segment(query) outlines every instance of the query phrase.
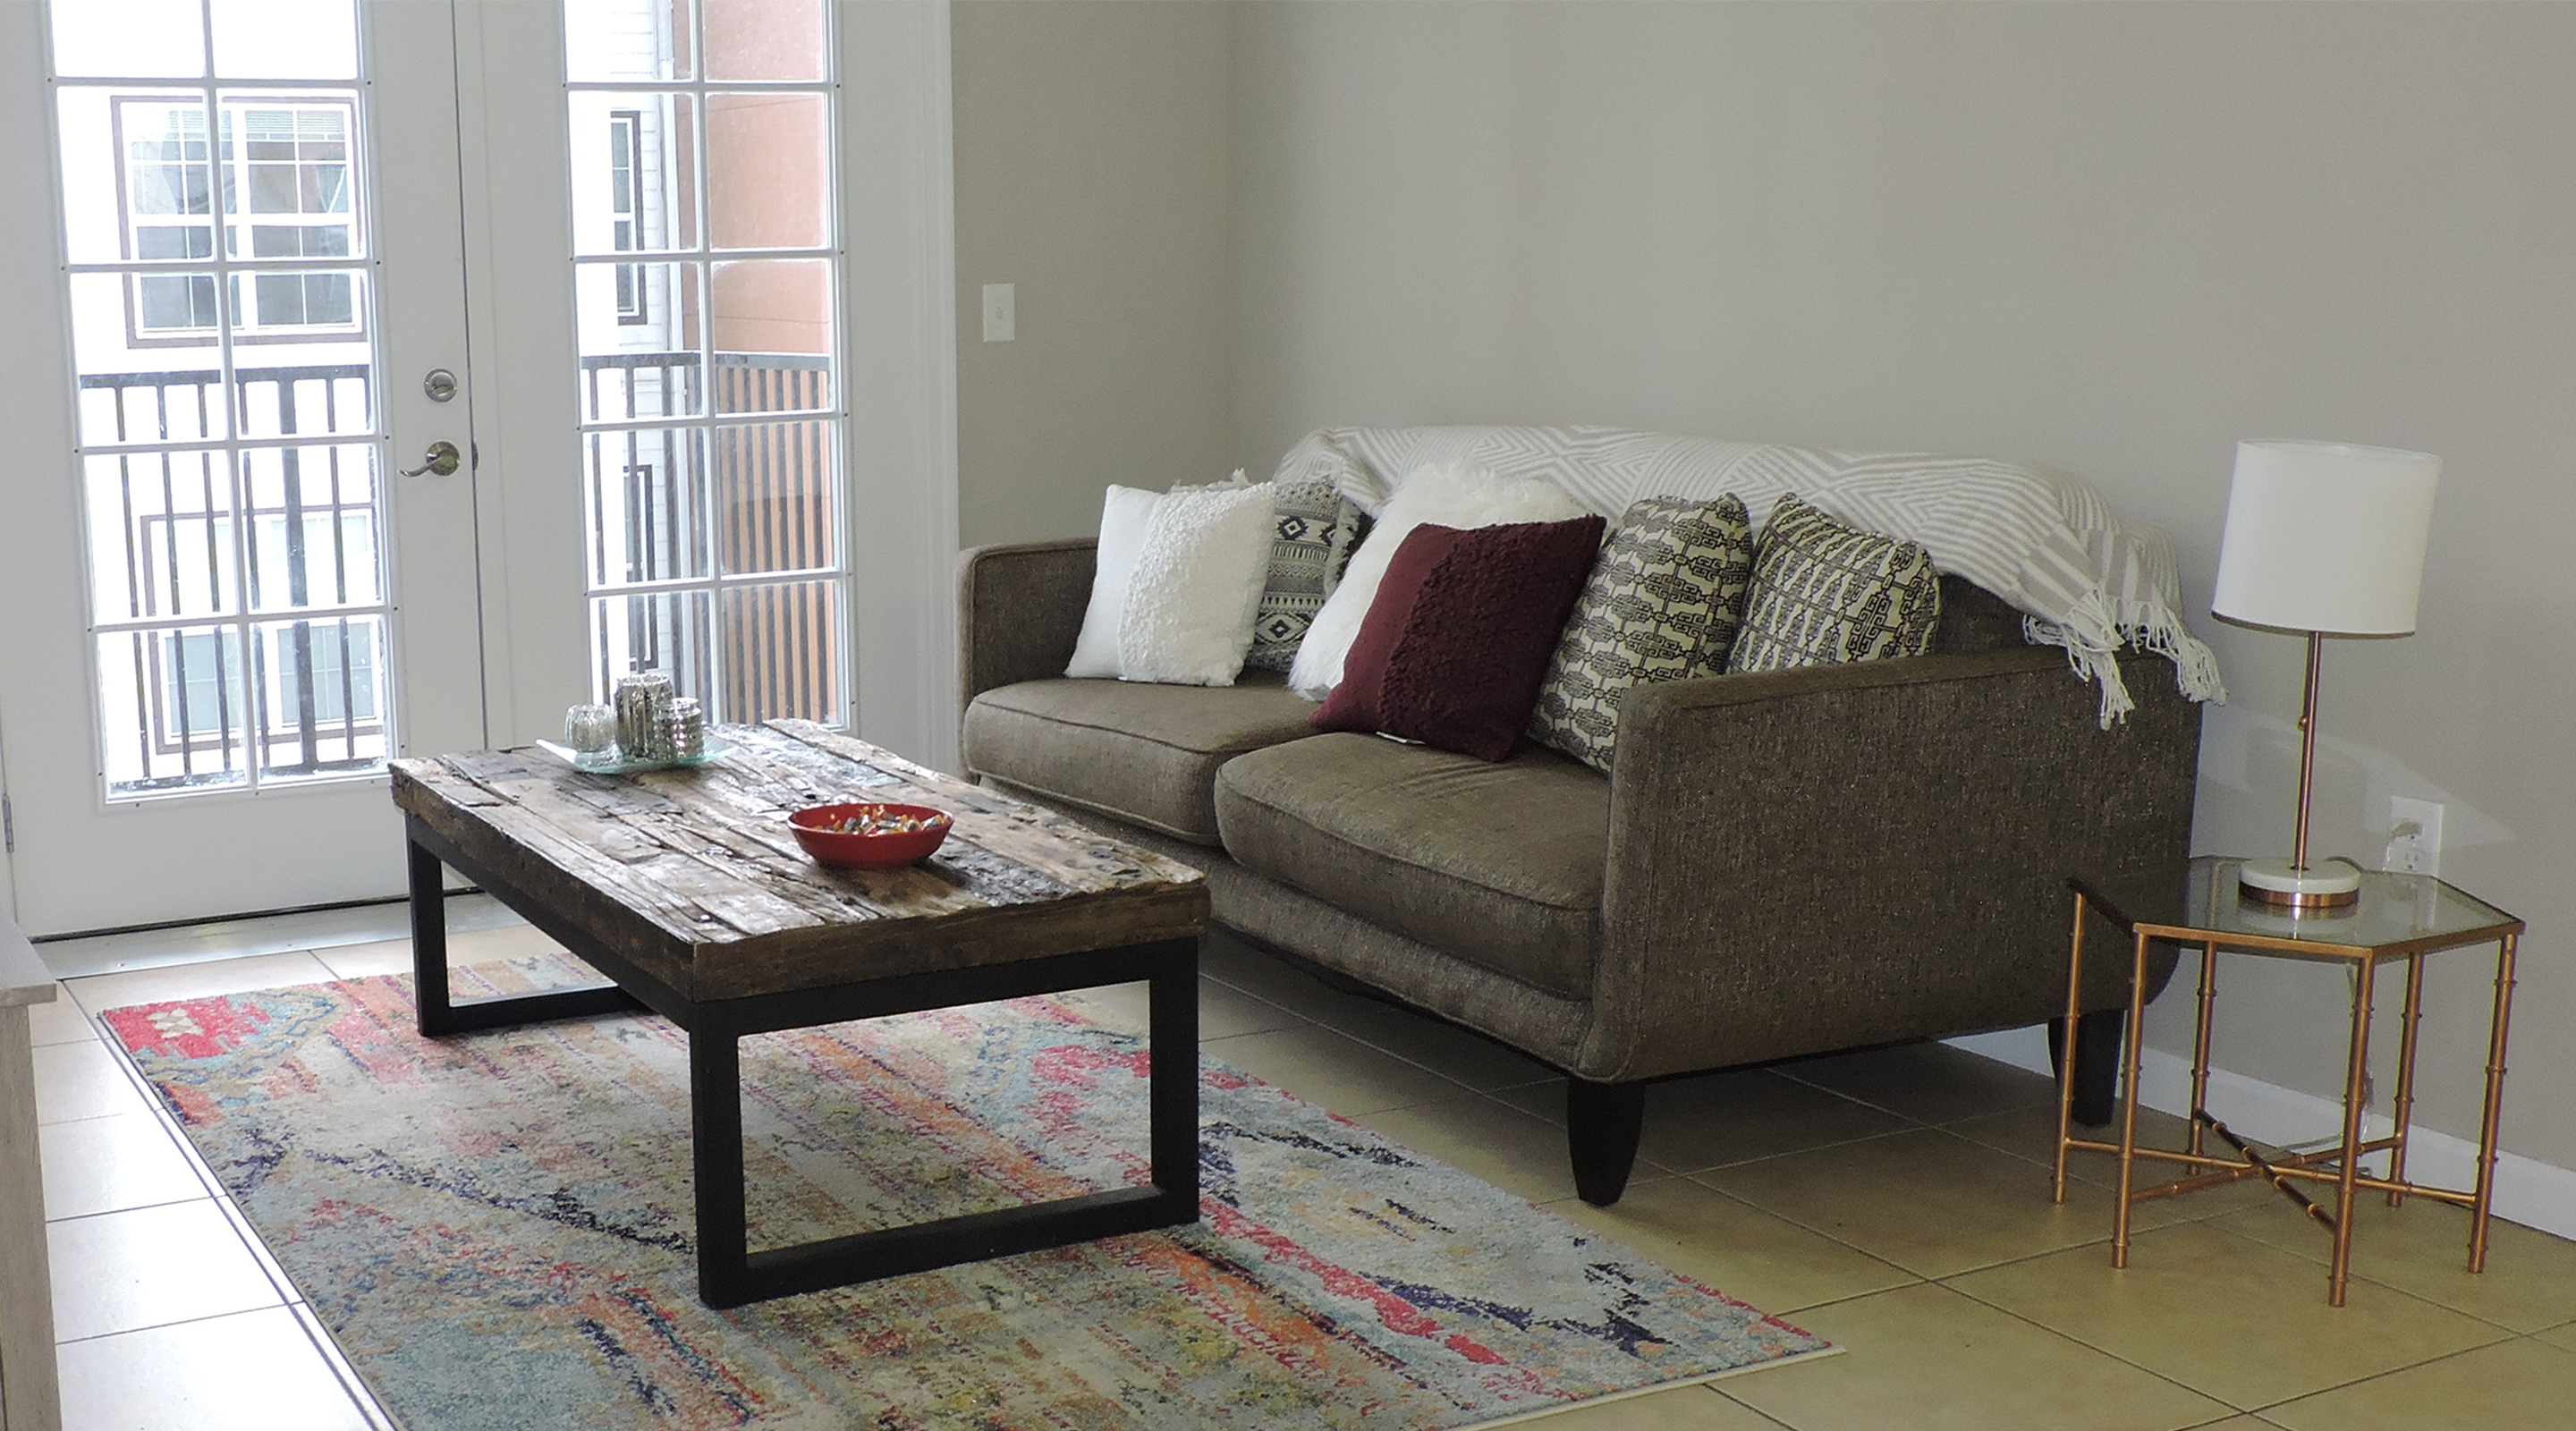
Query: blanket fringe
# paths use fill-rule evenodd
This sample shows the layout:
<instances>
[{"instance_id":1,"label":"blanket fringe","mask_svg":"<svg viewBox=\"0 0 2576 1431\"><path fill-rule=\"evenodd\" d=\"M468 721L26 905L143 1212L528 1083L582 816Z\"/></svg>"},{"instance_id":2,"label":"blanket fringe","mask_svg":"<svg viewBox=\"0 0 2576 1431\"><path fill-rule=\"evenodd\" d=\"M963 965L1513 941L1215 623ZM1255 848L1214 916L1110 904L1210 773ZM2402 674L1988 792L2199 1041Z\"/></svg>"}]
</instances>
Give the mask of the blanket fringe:
<instances>
[{"instance_id":1,"label":"blanket fringe","mask_svg":"<svg viewBox=\"0 0 2576 1431\"><path fill-rule=\"evenodd\" d=\"M2175 667L2177 688L2195 703L2226 703L2228 697L2219 676L2214 654L2167 611L2123 613L2114 643L2026 613L2022 622L2026 642L2065 649L2070 667L2081 679L2098 682L2101 688L2100 725L2106 731L2136 708L2116 661L2118 645L2166 657Z\"/></svg>"},{"instance_id":2,"label":"blanket fringe","mask_svg":"<svg viewBox=\"0 0 2576 1431\"><path fill-rule=\"evenodd\" d=\"M2105 731L2124 719L2135 707L2135 701L2128 691L2116 661L2116 648L2078 635L2069 627L2026 614L2023 619L2024 637L2031 644L2054 646L2066 650L2070 668L2081 678L2100 686L2099 725Z\"/></svg>"},{"instance_id":3,"label":"blanket fringe","mask_svg":"<svg viewBox=\"0 0 2576 1431\"><path fill-rule=\"evenodd\" d=\"M2121 628L2135 648L2163 655L2175 664L2178 688L2194 702L2226 704L2228 699L2213 651L2184 628L2178 616L2163 605L2139 605L2137 611L2123 610Z\"/></svg>"}]
</instances>

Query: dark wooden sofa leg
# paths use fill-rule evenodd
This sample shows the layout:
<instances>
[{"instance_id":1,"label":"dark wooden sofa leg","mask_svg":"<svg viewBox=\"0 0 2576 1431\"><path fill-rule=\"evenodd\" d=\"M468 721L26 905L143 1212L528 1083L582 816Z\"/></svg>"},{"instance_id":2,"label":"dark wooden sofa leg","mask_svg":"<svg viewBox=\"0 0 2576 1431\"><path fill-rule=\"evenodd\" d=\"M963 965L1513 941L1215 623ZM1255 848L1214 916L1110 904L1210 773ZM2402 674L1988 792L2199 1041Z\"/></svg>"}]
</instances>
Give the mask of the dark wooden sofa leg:
<instances>
[{"instance_id":1,"label":"dark wooden sofa leg","mask_svg":"<svg viewBox=\"0 0 2576 1431\"><path fill-rule=\"evenodd\" d=\"M1580 1197L1593 1206L1609 1206L1620 1200L1630 1176L1641 1133L1645 1090L1643 1083L1604 1084L1570 1077L1567 1084L1567 1121L1572 1169Z\"/></svg>"},{"instance_id":2,"label":"dark wooden sofa leg","mask_svg":"<svg viewBox=\"0 0 2576 1431\"><path fill-rule=\"evenodd\" d=\"M2113 1008L2080 1015L2077 1026L2071 1121L2094 1128L2110 1123L2117 1100L2120 1057L2125 1035L2126 1009ZM2070 1075L2064 1065L2064 1018L2050 1020L2049 1039L2052 1067L2061 1081Z\"/></svg>"}]
</instances>

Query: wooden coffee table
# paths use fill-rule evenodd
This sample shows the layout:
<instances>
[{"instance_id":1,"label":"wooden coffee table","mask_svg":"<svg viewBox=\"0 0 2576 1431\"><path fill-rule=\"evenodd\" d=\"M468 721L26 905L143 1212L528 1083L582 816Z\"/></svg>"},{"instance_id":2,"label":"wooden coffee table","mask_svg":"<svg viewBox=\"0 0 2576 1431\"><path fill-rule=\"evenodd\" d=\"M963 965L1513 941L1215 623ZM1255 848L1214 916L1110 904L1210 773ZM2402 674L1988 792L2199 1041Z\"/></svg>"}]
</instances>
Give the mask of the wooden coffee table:
<instances>
[{"instance_id":1,"label":"wooden coffee table","mask_svg":"<svg viewBox=\"0 0 2576 1431\"><path fill-rule=\"evenodd\" d=\"M1198 1215L1196 960L1210 901L1197 871L811 723L785 720L716 732L732 751L697 768L618 777L584 773L540 748L393 761L393 797L406 816L419 1029L426 1037L648 1008L688 1032L700 1298L714 1308L1195 1220ZM738 1041L746 1035L1139 980L1150 981L1150 1184L755 1252L746 1225ZM441 864L455 869L614 982L613 986L453 1003L449 995ZM939 852L920 865L882 872L828 870L810 861L783 820L793 808L848 799L919 803L951 812L955 828Z\"/></svg>"}]
</instances>

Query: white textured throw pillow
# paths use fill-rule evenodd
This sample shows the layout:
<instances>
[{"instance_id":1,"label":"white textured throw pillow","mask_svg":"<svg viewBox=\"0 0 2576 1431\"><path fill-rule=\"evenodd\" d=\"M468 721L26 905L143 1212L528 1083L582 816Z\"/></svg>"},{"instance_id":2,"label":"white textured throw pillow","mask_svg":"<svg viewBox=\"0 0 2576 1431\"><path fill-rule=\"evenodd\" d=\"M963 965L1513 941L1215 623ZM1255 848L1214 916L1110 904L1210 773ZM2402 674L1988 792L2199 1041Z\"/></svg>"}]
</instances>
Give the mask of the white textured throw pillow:
<instances>
[{"instance_id":1,"label":"white textured throw pillow","mask_svg":"<svg viewBox=\"0 0 2576 1431\"><path fill-rule=\"evenodd\" d=\"M1416 469L1396 488L1377 518L1375 527L1350 560L1345 574L1315 616L1292 664L1288 683L1300 694L1319 701L1341 682L1344 663L1397 548L1412 528L1425 522L1463 529L1510 523L1562 521L1586 516L1588 510L1562 489L1539 479L1499 477L1483 469L1454 464Z\"/></svg>"},{"instance_id":2,"label":"white textured throw pillow","mask_svg":"<svg viewBox=\"0 0 2576 1431\"><path fill-rule=\"evenodd\" d=\"M1114 485L1107 489L1099 532L1094 585L1076 648L1064 675L1076 678L1114 678L1120 675L1119 632L1138 555L1144 543L1149 519L1165 494Z\"/></svg>"},{"instance_id":3,"label":"white textured throw pillow","mask_svg":"<svg viewBox=\"0 0 2576 1431\"><path fill-rule=\"evenodd\" d=\"M1230 687L1245 664L1267 572L1274 525L1272 488L1264 484L1177 489L1164 495L1153 507L1136 560L1118 629L1119 675L1129 681Z\"/></svg>"}]
</instances>

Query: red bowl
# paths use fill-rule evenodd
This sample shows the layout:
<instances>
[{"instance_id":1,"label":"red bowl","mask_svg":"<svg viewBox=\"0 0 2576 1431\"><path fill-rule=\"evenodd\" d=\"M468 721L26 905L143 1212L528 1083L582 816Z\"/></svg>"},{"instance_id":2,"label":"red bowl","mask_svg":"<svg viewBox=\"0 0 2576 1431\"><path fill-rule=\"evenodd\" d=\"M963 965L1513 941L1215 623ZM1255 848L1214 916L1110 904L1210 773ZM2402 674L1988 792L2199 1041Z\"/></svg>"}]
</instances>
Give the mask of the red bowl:
<instances>
[{"instance_id":1,"label":"red bowl","mask_svg":"<svg viewBox=\"0 0 2576 1431\"><path fill-rule=\"evenodd\" d=\"M918 862L938 849L950 831L952 820L947 813L919 805L876 803L837 803L799 809L788 816L795 838L814 859L829 867L862 869L891 869ZM904 833L845 833L830 828L844 820L879 815L907 815L930 822L924 828Z\"/></svg>"}]
</instances>

